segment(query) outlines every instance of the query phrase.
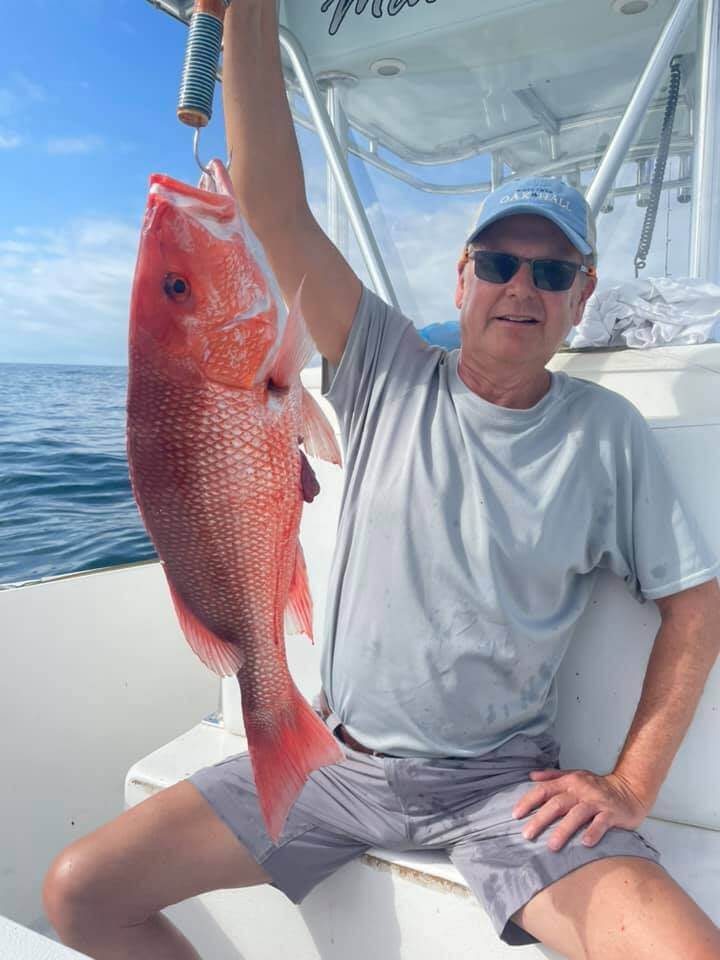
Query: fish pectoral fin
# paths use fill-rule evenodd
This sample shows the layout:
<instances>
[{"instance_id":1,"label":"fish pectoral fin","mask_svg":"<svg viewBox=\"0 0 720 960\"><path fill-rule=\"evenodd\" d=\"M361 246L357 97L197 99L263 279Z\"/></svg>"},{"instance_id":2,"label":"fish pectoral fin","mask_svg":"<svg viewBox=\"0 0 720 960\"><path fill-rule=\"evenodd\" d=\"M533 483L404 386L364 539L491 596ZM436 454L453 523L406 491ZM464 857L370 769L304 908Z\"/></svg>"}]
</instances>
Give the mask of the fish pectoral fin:
<instances>
[{"instance_id":1,"label":"fish pectoral fin","mask_svg":"<svg viewBox=\"0 0 720 960\"><path fill-rule=\"evenodd\" d=\"M337 465L341 465L341 455L333 429L330 423L315 399L304 387L302 393L302 422L303 444L308 454L328 461Z\"/></svg>"},{"instance_id":2,"label":"fish pectoral fin","mask_svg":"<svg viewBox=\"0 0 720 960\"><path fill-rule=\"evenodd\" d=\"M314 343L303 318L300 304L304 283L303 279L287 317L283 339L269 375L273 383L279 387L287 387L298 378L301 370L316 351Z\"/></svg>"},{"instance_id":3,"label":"fish pectoral fin","mask_svg":"<svg viewBox=\"0 0 720 960\"><path fill-rule=\"evenodd\" d=\"M192 650L207 667L219 676L235 676L242 666L244 658L239 649L232 644L221 640L195 616L172 583L166 572L166 577L177 616L186 639Z\"/></svg>"},{"instance_id":4,"label":"fish pectoral fin","mask_svg":"<svg viewBox=\"0 0 720 960\"><path fill-rule=\"evenodd\" d=\"M285 614L285 631L290 634L305 634L313 641L312 604L304 555L299 541L296 550L295 564Z\"/></svg>"}]
</instances>

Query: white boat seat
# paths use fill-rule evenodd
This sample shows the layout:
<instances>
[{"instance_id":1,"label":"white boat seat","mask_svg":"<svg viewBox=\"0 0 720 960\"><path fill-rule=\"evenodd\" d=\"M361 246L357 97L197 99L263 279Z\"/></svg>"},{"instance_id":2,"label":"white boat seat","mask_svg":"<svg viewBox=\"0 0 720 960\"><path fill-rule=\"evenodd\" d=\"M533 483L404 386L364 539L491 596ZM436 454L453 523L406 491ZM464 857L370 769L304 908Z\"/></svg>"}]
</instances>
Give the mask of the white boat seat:
<instances>
[{"instance_id":1,"label":"white boat seat","mask_svg":"<svg viewBox=\"0 0 720 960\"><path fill-rule=\"evenodd\" d=\"M559 703L555 734L561 745L560 764L563 769L582 768L601 773L612 770L630 728L641 692L647 664L660 622L659 611L654 603L641 604L631 597L620 579L603 571L597 582L588 608L558 672ZM717 748L717 737L720 720L720 661L710 673L693 719L652 810L653 817L720 831L720 752ZM676 436L670 442L681 448L682 437ZM720 859L715 868L720 872Z\"/></svg>"},{"instance_id":2,"label":"white boat seat","mask_svg":"<svg viewBox=\"0 0 720 960\"><path fill-rule=\"evenodd\" d=\"M374 960L412 960L433 954L453 958L481 955L489 960L510 956L508 947L497 938L489 919L445 854L437 853L396 853L375 848L319 885L298 908L272 888L218 891L169 908L166 912L199 949L218 960L237 960L238 955L251 955L258 960L292 952L293 960L361 959L372 948ZM720 831L648 818L640 830L661 852L663 865L716 923L720 924ZM247 749L245 739L203 722L141 760L128 771L125 784L125 801L128 808L202 768ZM525 947L528 960L558 956L546 947Z\"/></svg>"},{"instance_id":3,"label":"white boat seat","mask_svg":"<svg viewBox=\"0 0 720 960\"><path fill-rule=\"evenodd\" d=\"M6 917L0 915L0 957L15 960L91 960L86 954L78 952L55 941Z\"/></svg>"}]
</instances>

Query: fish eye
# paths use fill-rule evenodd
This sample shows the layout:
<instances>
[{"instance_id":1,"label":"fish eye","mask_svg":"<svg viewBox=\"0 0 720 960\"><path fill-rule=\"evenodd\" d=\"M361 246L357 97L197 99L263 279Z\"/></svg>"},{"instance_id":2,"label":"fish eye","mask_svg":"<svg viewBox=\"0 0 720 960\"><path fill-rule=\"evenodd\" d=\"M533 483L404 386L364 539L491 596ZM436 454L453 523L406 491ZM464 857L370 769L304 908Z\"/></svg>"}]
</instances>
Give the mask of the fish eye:
<instances>
[{"instance_id":1,"label":"fish eye","mask_svg":"<svg viewBox=\"0 0 720 960\"><path fill-rule=\"evenodd\" d=\"M174 273L169 273L165 276L163 285L165 294L171 299L177 302L183 302L189 298L191 291L190 282L183 277Z\"/></svg>"}]
</instances>

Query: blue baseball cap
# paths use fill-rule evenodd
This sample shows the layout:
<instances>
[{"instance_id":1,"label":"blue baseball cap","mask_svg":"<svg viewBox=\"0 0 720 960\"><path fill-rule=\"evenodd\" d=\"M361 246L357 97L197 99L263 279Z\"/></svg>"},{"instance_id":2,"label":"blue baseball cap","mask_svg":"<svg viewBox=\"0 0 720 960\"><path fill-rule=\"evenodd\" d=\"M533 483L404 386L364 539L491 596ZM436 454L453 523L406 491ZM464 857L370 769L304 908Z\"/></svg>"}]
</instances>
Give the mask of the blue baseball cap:
<instances>
[{"instance_id":1,"label":"blue baseball cap","mask_svg":"<svg viewBox=\"0 0 720 960\"><path fill-rule=\"evenodd\" d=\"M597 243L595 217L582 194L559 177L526 177L508 181L486 196L480 208L475 226L467 242L469 244L477 240L479 234L494 222L516 214L531 214L544 217L558 226L578 251L584 256L592 256L593 265L597 262Z\"/></svg>"}]
</instances>

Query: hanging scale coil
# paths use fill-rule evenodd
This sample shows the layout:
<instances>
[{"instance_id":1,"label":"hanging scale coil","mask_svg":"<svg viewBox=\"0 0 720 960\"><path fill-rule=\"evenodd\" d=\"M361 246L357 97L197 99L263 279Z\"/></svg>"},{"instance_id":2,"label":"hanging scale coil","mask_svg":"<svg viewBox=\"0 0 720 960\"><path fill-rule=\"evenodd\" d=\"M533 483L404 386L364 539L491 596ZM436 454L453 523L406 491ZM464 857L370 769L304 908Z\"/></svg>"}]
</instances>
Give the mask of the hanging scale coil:
<instances>
[{"instance_id":1,"label":"hanging scale coil","mask_svg":"<svg viewBox=\"0 0 720 960\"><path fill-rule=\"evenodd\" d=\"M180 87L177 115L182 122L195 128L194 145L195 158L202 171L208 172L199 159L198 151L199 130L210 122L217 72L222 44L224 17L231 0L196 0L191 18Z\"/></svg>"}]
</instances>

